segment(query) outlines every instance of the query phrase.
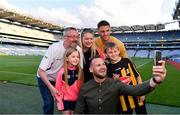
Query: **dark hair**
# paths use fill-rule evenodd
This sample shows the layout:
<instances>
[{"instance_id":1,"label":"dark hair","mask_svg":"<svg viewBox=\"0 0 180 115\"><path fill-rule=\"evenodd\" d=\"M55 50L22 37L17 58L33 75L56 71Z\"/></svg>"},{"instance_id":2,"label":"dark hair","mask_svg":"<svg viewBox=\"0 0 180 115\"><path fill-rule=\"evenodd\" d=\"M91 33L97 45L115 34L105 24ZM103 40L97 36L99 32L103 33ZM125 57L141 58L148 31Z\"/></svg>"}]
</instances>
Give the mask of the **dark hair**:
<instances>
[{"instance_id":1,"label":"dark hair","mask_svg":"<svg viewBox=\"0 0 180 115\"><path fill-rule=\"evenodd\" d=\"M117 46L117 44L113 42L107 42L105 45L105 51L103 52L107 53L107 49L109 48L113 48Z\"/></svg>"},{"instance_id":2,"label":"dark hair","mask_svg":"<svg viewBox=\"0 0 180 115\"><path fill-rule=\"evenodd\" d=\"M97 59L95 58L99 58L103 59L99 56L101 55L95 55L94 57L90 58L90 66L92 64L92 60Z\"/></svg>"},{"instance_id":3,"label":"dark hair","mask_svg":"<svg viewBox=\"0 0 180 115\"><path fill-rule=\"evenodd\" d=\"M110 26L109 22L105 21L107 20L104 20L100 21L97 25L98 30L101 26Z\"/></svg>"}]
</instances>

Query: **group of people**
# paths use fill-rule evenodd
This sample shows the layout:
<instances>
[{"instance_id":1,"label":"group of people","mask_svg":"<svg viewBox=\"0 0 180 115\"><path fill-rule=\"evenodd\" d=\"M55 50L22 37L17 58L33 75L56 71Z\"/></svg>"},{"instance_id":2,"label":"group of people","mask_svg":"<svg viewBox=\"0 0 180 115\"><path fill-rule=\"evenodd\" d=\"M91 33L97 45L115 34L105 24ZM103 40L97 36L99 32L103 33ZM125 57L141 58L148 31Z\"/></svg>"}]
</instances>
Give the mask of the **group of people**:
<instances>
[{"instance_id":1,"label":"group of people","mask_svg":"<svg viewBox=\"0 0 180 115\"><path fill-rule=\"evenodd\" d=\"M103 113L106 114L111 113L132 114L134 108L137 114L147 114L146 108L144 103L145 97L144 95L150 92L160 83L165 79L166 75L165 62L161 60L158 62L162 65L157 66L153 66L152 73L153 77L143 83L141 77L132 61L128 57L123 43L119 40L111 35L111 28L110 24L106 21L102 19L97 25L99 37L95 38L94 32L90 29L85 29L81 32L80 37L77 28L71 27L65 29L63 35L63 41L58 42L53 44L49 47L42 60L39 66L37 74L37 78L38 84L43 101L43 108L44 114L53 114L54 110L54 100L56 101L58 110L60 110L64 114L86 114L90 113L99 114Z\"/></svg>"}]
</instances>

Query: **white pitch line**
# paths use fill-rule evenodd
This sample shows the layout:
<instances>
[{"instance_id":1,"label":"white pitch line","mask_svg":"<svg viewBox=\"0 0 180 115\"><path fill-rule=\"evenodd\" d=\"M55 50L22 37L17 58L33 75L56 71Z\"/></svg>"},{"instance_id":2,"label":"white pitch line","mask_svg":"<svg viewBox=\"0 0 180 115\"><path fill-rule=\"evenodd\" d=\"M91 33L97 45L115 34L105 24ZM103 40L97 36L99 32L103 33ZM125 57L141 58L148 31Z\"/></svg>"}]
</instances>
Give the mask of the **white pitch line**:
<instances>
[{"instance_id":1,"label":"white pitch line","mask_svg":"<svg viewBox=\"0 0 180 115\"><path fill-rule=\"evenodd\" d=\"M142 64L136 67L139 68L140 68L146 64L151 62L151 60L147 61L147 62Z\"/></svg>"}]
</instances>

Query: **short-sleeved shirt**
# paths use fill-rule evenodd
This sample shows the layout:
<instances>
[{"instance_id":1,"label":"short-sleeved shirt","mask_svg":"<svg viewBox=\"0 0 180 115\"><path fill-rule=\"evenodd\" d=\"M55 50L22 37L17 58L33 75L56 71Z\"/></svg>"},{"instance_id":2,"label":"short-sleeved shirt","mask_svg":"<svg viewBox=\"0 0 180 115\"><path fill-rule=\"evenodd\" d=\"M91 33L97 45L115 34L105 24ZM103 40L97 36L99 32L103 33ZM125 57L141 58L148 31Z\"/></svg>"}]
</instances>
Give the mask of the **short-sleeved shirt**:
<instances>
[{"instance_id":1,"label":"short-sleeved shirt","mask_svg":"<svg viewBox=\"0 0 180 115\"><path fill-rule=\"evenodd\" d=\"M112 36L110 36L111 40L111 42L113 42L117 44L120 49L120 56L125 58L126 56L127 58L127 53L124 45L120 40ZM95 44L100 48L100 50L104 52L105 48L105 44L103 40L99 37L98 36L95 40Z\"/></svg>"},{"instance_id":2,"label":"short-sleeved shirt","mask_svg":"<svg viewBox=\"0 0 180 115\"><path fill-rule=\"evenodd\" d=\"M64 41L60 41L60 42L55 43L50 46L42 59L41 64L40 62L39 68L45 71L46 71L46 72L48 79L48 80L52 81L56 81L57 74L61 67L63 66L64 62L64 54L66 50L63 44ZM76 47L77 49L80 53L80 62L82 69L83 67L83 58L82 49L78 46ZM38 75L37 75L38 77L40 76Z\"/></svg>"}]
</instances>

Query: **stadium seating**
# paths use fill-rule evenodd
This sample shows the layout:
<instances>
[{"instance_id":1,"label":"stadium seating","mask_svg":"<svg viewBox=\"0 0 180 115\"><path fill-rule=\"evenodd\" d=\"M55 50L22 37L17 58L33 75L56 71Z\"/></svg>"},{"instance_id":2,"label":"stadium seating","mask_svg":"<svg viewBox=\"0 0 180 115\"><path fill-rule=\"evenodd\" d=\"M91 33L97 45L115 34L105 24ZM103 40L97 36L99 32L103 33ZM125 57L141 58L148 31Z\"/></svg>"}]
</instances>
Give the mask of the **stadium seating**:
<instances>
[{"instance_id":1,"label":"stadium seating","mask_svg":"<svg viewBox=\"0 0 180 115\"><path fill-rule=\"evenodd\" d=\"M44 28L42 29L43 26L47 26L45 27L50 28L53 26L42 25L39 20L39 26L38 23L36 23L37 27L34 27L27 24L32 24L32 22L29 22L25 19L23 20L28 22L25 24L19 23L15 23L11 21L4 21L0 19L0 53L3 53L9 55L43 55L48 46L53 43L61 39L62 37L62 33L56 33L52 31L45 31ZM116 37L123 42L124 42L129 57L138 57L153 58L154 56L154 51L157 50L161 50L163 55L163 57L169 57L175 55L179 52L180 46L180 30L174 30L164 31L166 30L161 31L155 30L151 31L147 31L141 30L143 31L139 31L117 32L115 31L111 34ZM35 18L34 23L38 22ZM142 30L145 26L141 26ZM15 17L16 21L18 21L19 20ZM137 27L133 25L134 29ZM121 29L115 27L114 29ZM121 28L122 30L126 28L124 27L125 28ZM147 26L145 27L150 27L151 26ZM157 26L153 26L151 27L155 27ZM131 28L129 27L129 29L133 29Z\"/></svg>"},{"instance_id":2,"label":"stadium seating","mask_svg":"<svg viewBox=\"0 0 180 115\"><path fill-rule=\"evenodd\" d=\"M6 21L0 20L0 55L44 55L45 52L49 46L51 44L61 39L62 37L62 33L60 33L49 31L44 31L44 30L37 27L32 27L24 24L16 23L10 21Z\"/></svg>"},{"instance_id":3,"label":"stadium seating","mask_svg":"<svg viewBox=\"0 0 180 115\"><path fill-rule=\"evenodd\" d=\"M45 40L57 41L56 40L53 34L46 32L44 32L42 31L29 28L15 25L6 23L0 22L0 28L1 26L0 31L2 33L3 33L15 35L28 37L37 38Z\"/></svg>"},{"instance_id":4,"label":"stadium seating","mask_svg":"<svg viewBox=\"0 0 180 115\"><path fill-rule=\"evenodd\" d=\"M134 57L134 56L136 52L136 50L128 50L127 53L129 57Z\"/></svg>"},{"instance_id":5,"label":"stadium seating","mask_svg":"<svg viewBox=\"0 0 180 115\"><path fill-rule=\"evenodd\" d=\"M42 48L35 46L24 46L14 45L0 44L0 52L1 54L12 55L44 55L44 54L47 49L48 48Z\"/></svg>"},{"instance_id":6,"label":"stadium seating","mask_svg":"<svg viewBox=\"0 0 180 115\"><path fill-rule=\"evenodd\" d=\"M129 57L140 57L153 58L154 56L154 51L156 50L160 50L162 51L162 55L163 57L167 57L173 55L179 54L180 50L180 30L170 30L168 31L160 31L142 32L132 32L124 33L112 33L112 35L116 37L123 42L124 42Z\"/></svg>"},{"instance_id":7,"label":"stadium seating","mask_svg":"<svg viewBox=\"0 0 180 115\"><path fill-rule=\"evenodd\" d=\"M148 58L148 54L149 54L148 50L138 50L135 56L136 57L144 57Z\"/></svg>"}]
</instances>

